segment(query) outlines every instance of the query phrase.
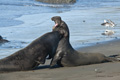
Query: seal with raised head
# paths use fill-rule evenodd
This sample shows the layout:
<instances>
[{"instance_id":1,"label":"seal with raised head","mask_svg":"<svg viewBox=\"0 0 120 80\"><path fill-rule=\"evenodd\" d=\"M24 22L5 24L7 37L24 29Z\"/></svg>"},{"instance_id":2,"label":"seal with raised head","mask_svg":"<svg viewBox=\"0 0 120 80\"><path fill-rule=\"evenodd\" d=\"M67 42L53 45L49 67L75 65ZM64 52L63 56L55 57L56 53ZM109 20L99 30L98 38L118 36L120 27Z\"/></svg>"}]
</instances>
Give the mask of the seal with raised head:
<instances>
[{"instance_id":1,"label":"seal with raised head","mask_svg":"<svg viewBox=\"0 0 120 80\"><path fill-rule=\"evenodd\" d=\"M62 20L60 16L55 16L51 18L52 20L53 21L54 21L56 26L53 30L53 32L55 31L59 31L60 29L60 32L62 28L63 29L65 34L64 35L62 39L60 40L55 54L54 57L51 62L50 65L53 66L56 64L60 65L61 66L69 66L67 67L72 66L76 66L85 65L98 63L109 62L113 60L113 59L110 58L105 56L105 55L98 53L85 53L79 52L75 50L74 50L69 41L69 36L70 36L68 27L66 23Z\"/></svg>"},{"instance_id":2,"label":"seal with raised head","mask_svg":"<svg viewBox=\"0 0 120 80\"><path fill-rule=\"evenodd\" d=\"M47 56L48 54L51 58L52 56L55 52L58 45L58 43L62 37L63 36L63 32L62 35L59 31L55 31L53 32L49 32L43 35L37 39L35 40L30 44L26 47L20 50L9 56L2 59L0 59L0 72L16 71L29 70L33 69L39 65L40 64L44 64Z\"/></svg>"}]
</instances>

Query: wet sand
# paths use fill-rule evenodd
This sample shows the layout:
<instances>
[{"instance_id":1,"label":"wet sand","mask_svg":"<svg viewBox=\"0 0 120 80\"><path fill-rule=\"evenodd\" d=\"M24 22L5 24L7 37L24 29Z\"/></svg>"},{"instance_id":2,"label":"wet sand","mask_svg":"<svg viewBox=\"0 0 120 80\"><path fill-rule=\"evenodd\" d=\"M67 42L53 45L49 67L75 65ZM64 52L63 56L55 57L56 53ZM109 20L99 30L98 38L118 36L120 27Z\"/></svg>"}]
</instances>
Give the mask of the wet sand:
<instances>
[{"instance_id":1,"label":"wet sand","mask_svg":"<svg viewBox=\"0 0 120 80\"><path fill-rule=\"evenodd\" d=\"M48 60L45 65L39 65L43 67L40 67L40 68L36 70L24 71L13 72L5 73L0 73L0 80L119 80L120 78L120 62L113 62L97 64L88 65L73 67L63 67L55 68L51 69L49 68L50 60ZM120 52L120 40L118 39L115 40L106 42L97 44L93 46L85 47L78 49L78 51L85 52L98 52L106 55L107 56L115 54L119 54ZM47 15L50 17L46 17L45 21L46 20L48 20L48 22L47 26L46 24L40 24L44 22L42 19L43 22L39 23L42 27L43 26L47 27L48 24L50 25L54 25L51 22L50 18L55 15L59 15L63 17L68 23L70 26L70 31L71 29L72 31L71 26L77 26L79 27L79 24L81 24L80 22L72 23L69 21L75 21L80 18L83 18L80 20L84 20L85 17L86 21L88 18L91 18L88 20L92 20L93 19L90 15L90 17L87 18L86 16L80 16L82 15L77 13L82 13L79 11L75 11L70 14L70 12L63 13L59 14L51 14ZM12 28L14 32L16 32L17 34L14 33L13 37L14 36L18 36L18 37L14 38L15 37L10 38L13 39L20 38L24 40L25 36L24 38L23 35L31 35L29 34L31 33L35 36L34 38L30 36L27 36L26 39L34 39L40 35L40 34L44 33L44 28L42 32L39 31L40 26L39 26L37 21L40 20L32 21L35 19L22 18L29 22L24 22L27 24L23 25L20 25L21 27L26 26L29 26L31 21L32 26L37 25L37 29L35 26L35 30L38 30L36 31L35 32L31 26L28 28L32 28L29 32L27 27L25 28L27 29L23 28L26 33L24 33L16 31L15 30L20 28L16 27ZM96 19L95 17L97 15L101 13L98 13L95 15L95 13L91 15ZM104 18L104 16L99 19L100 20L102 20L98 22L102 23L101 22ZM81 26L88 26L92 24L90 21L91 24L80 25ZM2 34L7 34L7 32L3 32ZM34 15L32 18L36 18ZM12 31L9 31L5 29L6 31L10 32ZM7 36L8 38L12 36L8 36ZM71 37L72 39L76 37ZM51 28L50 26L50 29L48 28L49 31ZM4 31L4 28L1 30ZM71 30L71 34L73 33ZM19 36L17 35L22 35L22 36ZM85 10L84 15L86 12ZM32 17L27 16L30 18ZM74 31L76 32L76 30L73 30ZM92 14L94 12L93 10ZM110 13L109 10L108 13ZM98 9L97 11L99 12ZM41 15L36 15L39 16ZM77 27L75 28L76 29L77 29ZM79 28L78 30L79 33ZM113 12L112 10L111 12ZM68 15L69 13L69 17ZM80 34L79 36L81 36ZM109 18L109 15L108 16ZM73 16L75 17L72 17ZM39 34L36 34L37 33Z\"/></svg>"},{"instance_id":2,"label":"wet sand","mask_svg":"<svg viewBox=\"0 0 120 80\"><path fill-rule=\"evenodd\" d=\"M83 48L78 49L78 51L84 52L88 52L91 53L89 52L94 53L98 53L96 52L101 53L107 56L116 54L120 54L120 39L116 39L114 40L109 41L98 43L96 43L96 45L85 47L81 47Z\"/></svg>"},{"instance_id":3,"label":"wet sand","mask_svg":"<svg viewBox=\"0 0 120 80\"><path fill-rule=\"evenodd\" d=\"M119 80L120 78L120 62L112 62L97 64L88 65L73 67L61 67L50 69L49 66L50 60L48 60L45 65L41 65L39 66L43 66L38 68L40 69L27 71L22 71L6 73L0 73L0 80ZM114 41L105 42L107 43L95 44L97 45L81 48L80 47L79 51L84 52L99 52L104 54L108 56L109 55L119 54L120 52L120 40L112 40Z\"/></svg>"}]
</instances>

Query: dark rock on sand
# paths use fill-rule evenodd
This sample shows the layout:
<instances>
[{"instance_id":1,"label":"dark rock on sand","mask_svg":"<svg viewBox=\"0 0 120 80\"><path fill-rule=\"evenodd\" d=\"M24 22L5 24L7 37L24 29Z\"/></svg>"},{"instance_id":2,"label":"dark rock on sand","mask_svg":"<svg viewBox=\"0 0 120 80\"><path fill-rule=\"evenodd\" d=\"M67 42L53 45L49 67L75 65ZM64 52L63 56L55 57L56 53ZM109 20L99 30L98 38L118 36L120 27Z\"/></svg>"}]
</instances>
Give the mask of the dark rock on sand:
<instances>
[{"instance_id":1,"label":"dark rock on sand","mask_svg":"<svg viewBox=\"0 0 120 80\"><path fill-rule=\"evenodd\" d=\"M0 43L10 42L8 40L4 39L3 38L0 34Z\"/></svg>"},{"instance_id":2,"label":"dark rock on sand","mask_svg":"<svg viewBox=\"0 0 120 80\"><path fill-rule=\"evenodd\" d=\"M46 3L59 4L64 4L75 3L77 1L75 0L35 0L38 1Z\"/></svg>"}]
</instances>

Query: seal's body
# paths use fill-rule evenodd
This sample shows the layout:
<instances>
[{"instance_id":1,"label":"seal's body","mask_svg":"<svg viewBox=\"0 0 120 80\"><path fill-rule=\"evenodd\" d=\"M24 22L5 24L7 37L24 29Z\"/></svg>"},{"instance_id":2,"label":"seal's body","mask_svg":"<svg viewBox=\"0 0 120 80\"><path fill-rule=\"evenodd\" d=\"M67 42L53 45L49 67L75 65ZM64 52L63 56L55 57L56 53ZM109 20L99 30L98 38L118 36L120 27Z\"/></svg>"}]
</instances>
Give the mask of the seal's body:
<instances>
[{"instance_id":1,"label":"seal's body","mask_svg":"<svg viewBox=\"0 0 120 80\"><path fill-rule=\"evenodd\" d=\"M51 58L52 56L55 52L58 45L58 43L62 37L61 37L62 35L57 31L54 32L49 32L43 35L37 39L35 40L30 44L26 47L22 49L7 57L0 60L0 72L11 71L15 71L28 70L32 69L36 67L40 64L44 64L46 59L46 57L48 54Z\"/></svg>"},{"instance_id":2,"label":"seal's body","mask_svg":"<svg viewBox=\"0 0 120 80\"><path fill-rule=\"evenodd\" d=\"M52 20L55 22L56 26L53 30L53 32L56 31L60 30L58 29L62 29L65 31L63 31L65 34L61 40L59 42L56 52L56 54L55 54L53 59L52 60L50 65L53 66L58 63L58 65L63 66L77 66L91 64L100 63L112 61L112 59L108 57L105 56L105 55L98 53L85 53L79 52L75 50L74 50L69 41L69 30L67 25L63 20L62 22L61 17L57 16L53 17L52 16Z\"/></svg>"}]
</instances>

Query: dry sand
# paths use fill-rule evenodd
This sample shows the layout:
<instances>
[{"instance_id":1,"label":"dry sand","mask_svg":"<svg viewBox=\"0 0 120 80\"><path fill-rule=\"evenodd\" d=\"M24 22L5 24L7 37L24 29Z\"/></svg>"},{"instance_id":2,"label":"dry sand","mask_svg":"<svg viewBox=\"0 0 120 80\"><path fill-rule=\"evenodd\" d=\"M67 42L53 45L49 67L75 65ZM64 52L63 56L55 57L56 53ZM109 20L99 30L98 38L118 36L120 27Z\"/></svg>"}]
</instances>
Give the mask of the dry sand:
<instances>
[{"instance_id":1,"label":"dry sand","mask_svg":"<svg viewBox=\"0 0 120 80\"><path fill-rule=\"evenodd\" d=\"M44 67L40 67L40 68L36 70L26 71L22 71L6 73L1 73L0 76L0 80L120 80L120 62L113 62L97 64L88 65L73 67L63 67L51 69L49 67L50 60L48 60L45 65L41 65ZM86 52L100 52L106 55L118 54L120 51L120 40L115 40L102 44L104 43L93 45L95 46L83 47L85 48L80 48L79 51Z\"/></svg>"}]
</instances>

